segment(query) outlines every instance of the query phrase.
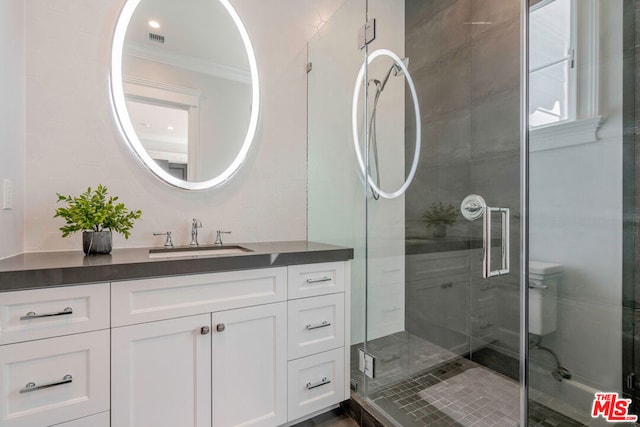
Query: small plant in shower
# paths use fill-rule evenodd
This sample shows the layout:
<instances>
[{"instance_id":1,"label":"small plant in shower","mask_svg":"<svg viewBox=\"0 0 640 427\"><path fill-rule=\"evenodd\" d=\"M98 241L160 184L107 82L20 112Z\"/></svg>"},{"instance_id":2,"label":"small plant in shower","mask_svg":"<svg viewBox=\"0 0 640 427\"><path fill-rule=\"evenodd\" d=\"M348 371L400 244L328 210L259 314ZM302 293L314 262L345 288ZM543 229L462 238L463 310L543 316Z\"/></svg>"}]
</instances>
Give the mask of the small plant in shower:
<instances>
[{"instance_id":1,"label":"small plant in shower","mask_svg":"<svg viewBox=\"0 0 640 427\"><path fill-rule=\"evenodd\" d=\"M97 254L109 254L112 249L112 231L118 232L128 238L134 221L140 218L143 213L139 210L129 210L122 202L118 202L118 196L108 196L108 188L100 184L95 190L90 187L83 193L76 197L57 193L58 202L66 202L67 206L56 209L54 217L62 217L67 223L60 228L63 238L77 231L83 231L83 249L86 255Z\"/></svg>"},{"instance_id":2,"label":"small plant in shower","mask_svg":"<svg viewBox=\"0 0 640 427\"><path fill-rule=\"evenodd\" d=\"M433 202L431 206L423 215L423 220L427 225L427 227L433 227L433 238L443 238L446 236L447 226L453 226L457 220L457 209L451 204L445 205L439 201L437 202Z\"/></svg>"}]
</instances>

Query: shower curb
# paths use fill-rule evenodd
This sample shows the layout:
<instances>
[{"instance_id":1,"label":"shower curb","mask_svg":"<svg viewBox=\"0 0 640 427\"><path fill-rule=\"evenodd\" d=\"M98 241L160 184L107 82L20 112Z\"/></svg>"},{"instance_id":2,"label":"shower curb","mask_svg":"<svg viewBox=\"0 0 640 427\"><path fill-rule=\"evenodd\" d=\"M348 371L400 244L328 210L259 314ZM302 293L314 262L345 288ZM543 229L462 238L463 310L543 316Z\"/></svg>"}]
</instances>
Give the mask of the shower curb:
<instances>
[{"instance_id":1,"label":"shower curb","mask_svg":"<svg viewBox=\"0 0 640 427\"><path fill-rule=\"evenodd\" d=\"M388 417L368 403L359 395L357 393L351 392L350 399L340 403L340 405L347 415L355 421L360 427L397 427L398 425L390 420Z\"/></svg>"}]
</instances>

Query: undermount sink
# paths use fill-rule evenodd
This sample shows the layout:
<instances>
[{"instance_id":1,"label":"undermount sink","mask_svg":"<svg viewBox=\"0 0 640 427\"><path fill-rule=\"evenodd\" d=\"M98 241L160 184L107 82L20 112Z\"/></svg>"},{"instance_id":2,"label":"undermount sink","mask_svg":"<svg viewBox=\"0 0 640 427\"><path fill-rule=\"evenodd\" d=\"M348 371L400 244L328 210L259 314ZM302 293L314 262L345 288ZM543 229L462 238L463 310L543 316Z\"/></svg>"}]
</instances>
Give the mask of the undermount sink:
<instances>
[{"instance_id":1,"label":"undermount sink","mask_svg":"<svg viewBox=\"0 0 640 427\"><path fill-rule=\"evenodd\" d=\"M149 249L149 258L164 258L187 257L231 255L253 252L252 250L241 246L190 246L186 247L164 248Z\"/></svg>"}]
</instances>

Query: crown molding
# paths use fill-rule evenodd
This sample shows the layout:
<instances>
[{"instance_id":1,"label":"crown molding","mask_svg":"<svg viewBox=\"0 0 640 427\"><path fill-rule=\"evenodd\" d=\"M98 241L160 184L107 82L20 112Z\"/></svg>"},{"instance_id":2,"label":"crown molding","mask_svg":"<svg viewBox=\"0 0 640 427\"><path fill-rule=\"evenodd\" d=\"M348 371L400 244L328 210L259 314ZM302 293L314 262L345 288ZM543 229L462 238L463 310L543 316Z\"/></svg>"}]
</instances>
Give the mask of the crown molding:
<instances>
[{"instance_id":1,"label":"crown molding","mask_svg":"<svg viewBox=\"0 0 640 427\"><path fill-rule=\"evenodd\" d=\"M251 84L251 75L250 71L245 70L184 55L163 51L136 43L128 42L125 46L123 54L142 59L165 64L179 68L186 69L195 72L246 84Z\"/></svg>"}]
</instances>

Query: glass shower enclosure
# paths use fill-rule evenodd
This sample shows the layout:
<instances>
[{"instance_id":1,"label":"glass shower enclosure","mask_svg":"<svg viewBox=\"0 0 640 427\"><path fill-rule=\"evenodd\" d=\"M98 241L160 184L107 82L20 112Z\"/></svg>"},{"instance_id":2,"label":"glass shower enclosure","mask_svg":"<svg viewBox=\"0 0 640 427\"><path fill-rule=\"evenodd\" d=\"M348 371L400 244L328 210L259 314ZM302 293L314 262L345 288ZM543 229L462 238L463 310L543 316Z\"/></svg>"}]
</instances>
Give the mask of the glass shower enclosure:
<instances>
[{"instance_id":1,"label":"glass shower enclosure","mask_svg":"<svg viewBox=\"0 0 640 427\"><path fill-rule=\"evenodd\" d=\"M596 392L614 392L635 399L634 331L635 307L633 287L635 210L635 85L635 1L625 0L492 0L346 0L308 44L308 239L351 247L356 251L351 270L351 385L353 398L394 424L404 426L607 425L605 418L590 416Z\"/></svg>"}]
</instances>

